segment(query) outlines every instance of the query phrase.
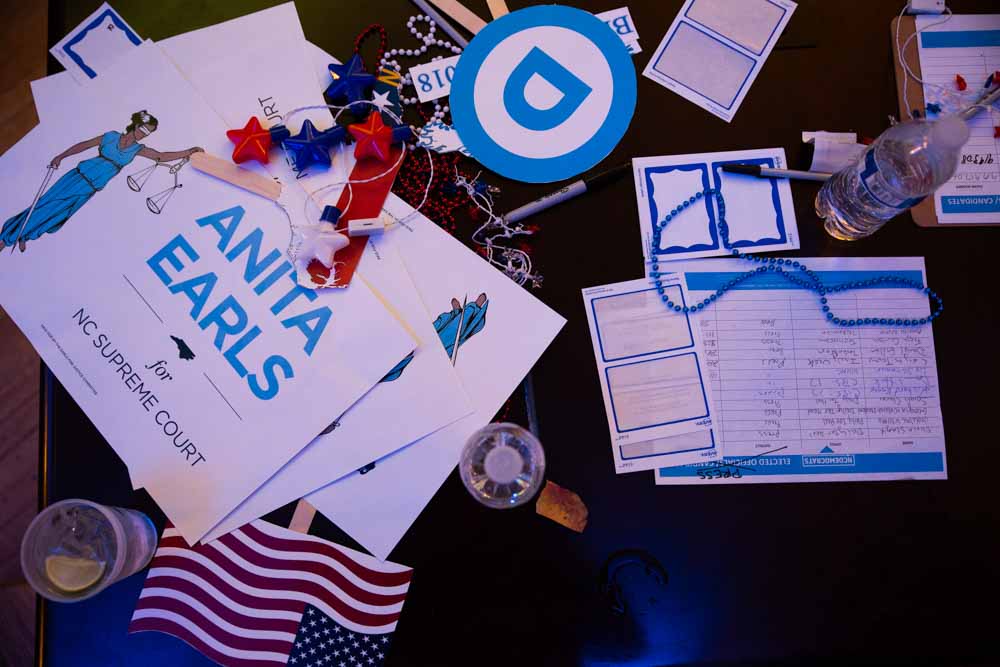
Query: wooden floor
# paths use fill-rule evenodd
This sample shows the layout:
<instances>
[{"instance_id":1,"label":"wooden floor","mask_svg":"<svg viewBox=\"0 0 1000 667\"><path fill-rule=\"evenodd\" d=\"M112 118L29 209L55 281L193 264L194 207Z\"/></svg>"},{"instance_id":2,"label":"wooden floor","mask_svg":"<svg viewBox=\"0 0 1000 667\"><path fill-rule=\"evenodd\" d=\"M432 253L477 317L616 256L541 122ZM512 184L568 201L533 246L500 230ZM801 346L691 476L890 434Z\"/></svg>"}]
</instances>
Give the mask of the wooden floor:
<instances>
[{"instance_id":1,"label":"wooden floor","mask_svg":"<svg viewBox=\"0 0 1000 667\"><path fill-rule=\"evenodd\" d=\"M25 667L32 664L34 652L34 629L35 595L23 580L19 563L19 546L24 530L36 511L37 499L39 360L33 349L8 316L0 309L0 666ZM18 2L3 0L4 19L0 24L0 44L4 45L4 57L0 61L0 153L5 152L37 123L28 81L45 76L47 53L47 2Z\"/></svg>"}]
</instances>

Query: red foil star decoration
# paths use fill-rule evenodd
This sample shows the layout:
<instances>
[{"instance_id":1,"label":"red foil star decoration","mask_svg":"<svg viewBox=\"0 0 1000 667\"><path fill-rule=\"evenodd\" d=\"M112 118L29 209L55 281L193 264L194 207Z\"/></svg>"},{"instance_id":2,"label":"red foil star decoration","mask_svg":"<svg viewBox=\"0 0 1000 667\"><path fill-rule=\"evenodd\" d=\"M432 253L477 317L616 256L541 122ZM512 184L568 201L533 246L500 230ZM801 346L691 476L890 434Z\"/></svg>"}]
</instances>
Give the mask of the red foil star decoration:
<instances>
[{"instance_id":1,"label":"red foil star decoration","mask_svg":"<svg viewBox=\"0 0 1000 667\"><path fill-rule=\"evenodd\" d=\"M233 162L240 163L255 159L263 164L268 164L268 152L272 143L269 130L262 127L257 117L251 117L243 129L227 131L227 136L235 145L232 156Z\"/></svg>"},{"instance_id":2,"label":"red foil star decoration","mask_svg":"<svg viewBox=\"0 0 1000 667\"><path fill-rule=\"evenodd\" d=\"M347 128L356 141L355 156L358 160L370 156L383 163L388 159L393 138L392 128L384 124L380 113L372 113L364 122L351 125Z\"/></svg>"}]
</instances>

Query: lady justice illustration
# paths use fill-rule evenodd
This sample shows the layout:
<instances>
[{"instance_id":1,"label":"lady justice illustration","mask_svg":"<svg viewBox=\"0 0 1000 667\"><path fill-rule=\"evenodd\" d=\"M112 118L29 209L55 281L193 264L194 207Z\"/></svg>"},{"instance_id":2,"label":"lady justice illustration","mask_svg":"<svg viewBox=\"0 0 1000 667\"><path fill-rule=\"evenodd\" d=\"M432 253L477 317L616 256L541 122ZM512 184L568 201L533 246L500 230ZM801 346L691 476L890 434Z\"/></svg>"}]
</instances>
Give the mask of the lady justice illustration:
<instances>
[{"instance_id":1,"label":"lady justice illustration","mask_svg":"<svg viewBox=\"0 0 1000 667\"><path fill-rule=\"evenodd\" d=\"M467 296L464 305L455 298L451 298L451 310L441 313L436 319L433 324L441 342L453 365L457 362L458 350L473 336L483 330L486 324L486 313L489 305L488 296L482 292L473 302L468 302ZM392 382L400 378L414 357L412 351L392 369L380 382ZM339 417L319 434L322 435L329 434L341 425ZM367 473L376 464L372 463L361 469L361 474Z\"/></svg>"},{"instance_id":2,"label":"lady justice illustration","mask_svg":"<svg viewBox=\"0 0 1000 667\"><path fill-rule=\"evenodd\" d=\"M157 164L185 158L203 149L197 146L185 150L161 152L143 145L140 141L157 130L158 120L145 110L132 114L130 123L123 132L110 131L86 141L75 144L53 158L49 165L48 179L66 158L93 148L98 148L98 156L82 161L63 175L28 208L7 220L0 231L0 251L16 242L21 252L25 251L26 243L40 238L44 234L56 232L96 193L104 188L116 175L138 155L153 161Z\"/></svg>"},{"instance_id":3,"label":"lady justice illustration","mask_svg":"<svg viewBox=\"0 0 1000 667\"><path fill-rule=\"evenodd\" d=\"M456 364L459 350L471 337L483 330L486 324L486 314L489 304L486 293L482 293L472 302L461 303L455 298L451 299L451 310L440 314L433 323L435 329L453 365ZM390 382L399 378L414 357L412 353L405 358L384 377L380 382Z\"/></svg>"}]
</instances>

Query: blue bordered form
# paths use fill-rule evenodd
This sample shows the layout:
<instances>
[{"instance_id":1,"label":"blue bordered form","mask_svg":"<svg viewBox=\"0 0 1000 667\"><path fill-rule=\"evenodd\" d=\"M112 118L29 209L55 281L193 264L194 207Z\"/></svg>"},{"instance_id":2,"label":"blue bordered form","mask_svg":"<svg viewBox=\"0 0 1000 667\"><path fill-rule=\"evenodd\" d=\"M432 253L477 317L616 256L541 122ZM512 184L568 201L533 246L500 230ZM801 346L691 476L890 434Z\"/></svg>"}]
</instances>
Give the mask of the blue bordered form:
<instances>
[{"instance_id":1,"label":"blue bordered form","mask_svg":"<svg viewBox=\"0 0 1000 667\"><path fill-rule=\"evenodd\" d=\"M62 49L72 61L76 63L87 76L92 79L97 77L97 73L84 62L80 55L75 52L72 47L82 41L90 31L98 28L105 18L110 18L113 24L121 30L133 44L137 46L141 44L141 40L111 7L97 16L79 32L63 45Z\"/></svg>"},{"instance_id":2,"label":"blue bordered form","mask_svg":"<svg viewBox=\"0 0 1000 667\"><path fill-rule=\"evenodd\" d=\"M700 366L700 360L696 352L689 352L677 355L665 356L606 367L604 371L614 420L617 433L627 433L712 417L705 389L705 385ZM637 365L677 359L687 356L694 357L694 364L698 375L699 387L703 401L704 410L703 414L681 417L683 418L652 424L648 424L627 429L622 429L618 420L614 394L611 389L610 371L620 368Z\"/></svg>"},{"instance_id":3,"label":"blue bordered form","mask_svg":"<svg viewBox=\"0 0 1000 667\"><path fill-rule=\"evenodd\" d=\"M775 221L778 237L763 237L756 239L731 240L731 247L741 248L786 243L788 240L782 210L778 185L780 180L774 178L762 179L750 176L755 179L757 183L766 182L771 186L771 197L776 216ZM775 168L775 162L773 158L767 157L765 158L755 158L740 160L730 160L713 162L711 166L715 187L721 189L721 165L735 163L757 165L769 168Z\"/></svg>"},{"instance_id":4,"label":"blue bordered form","mask_svg":"<svg viewBox=\"0 0 1000 667\"><path fill-rule=\"evenodd\" d=\"M488 168L512 179L538 183L559 181L582 173L605 158L622 138L629 127L635 106L637 90L635 68L630 54L616 33L602 21L586 11L559 5L539 5L515 11L489 23L480 31L463 52L452 81L450 105L455 127L470 154ZM482 64L493 49L519 31L541 26L558 26L578 33L593 43L606 58L614 83L614 90L609 110L599 130L583 145L563 155L545 158L531 158L516 154L503 147L488 134L479 120L474 101L475 84ZM502 104L502 91L498 91L497 104Z\"/></svg>"},{"instance_id":5,"label":"blue bordered form","mask_svg":"<svg viewBox=\"0 0 1000 667\"><path fill-rule=\"evenodd\" d=\"M618 445L619 456L624 461L632 461L646 458L668 456L698 451L708 451L716 449L717 445L714 435L714 427L705 431L696 431L689 433L672 436L665 436L654 440L667 440L679 437L691 437L708 434L708 445L704 447L695 447L684 449L665 452L657 452L633 456L626 456L624 452L626 445ZM704 463L700 464L688 464L691 465L708 465ZM665 470L670 468L660 468Z\"/></svg>"},{"instance_id":6,"label":"blue bordered form","mask_svg":"<svg viewBox=\"0 0 1000 667\"><path fill-rule=\"evenodd\" d=\"M711 101L727 111L731 110L735 103L740 97L742 91L759 66L759 62L740 50L735 48L729 44L685 21L681 21L665 43L653 58L652 68L661 76L694 93L699 96ZM693 88L667 74L658 67L663 55L676 35L685 26L696 31L718 43L742 57L750 61L751 65L739 87L728 102L720 101L710 97L703 92Z\"/></svg>"},{"instance_id":7,"label":"blue bordered form","mask_svg":"<svg viewBox=\"0 0 1000 667\"><path fill-rule=\"evenodd\" d=\"M621 357L609 358L605 354L603 338L600 328L600 321L594 305L596 301L604 299L613 299L645 292L655 292L655 289L648 289L596 297L590 298L590 305L602 359L606 363L639 357L686 349L694 346L689 314L683 313L687 327L688 337L688 343L677 347L638 353ZM671 290L676 289L678 296L673 298L674 302L686 306L683 291L679 285L670 285L665 288ZM657 301L659 306L659 297Z\"/></svg>"},{"instance_id":8,"label":"blue bordered form","mask_svg":"<svg viewBox=\"0 0 1000 667\"><path fill-rule=\"evenodd\" d=\"M675 171L689 172L702 171L702 190L721 186L721 166L729 163L754 164L773 168L776 162L772 157L751 158L717 161L710 163L691 163L642 168L646 186L647 198L650 214L650 238L653 238L656 224L665 214L660 213L656 204L655 191L652 175L669 173ZM660 257L682 253L721 250L717 227L713 197L703 197L702 201L708 217L708 232L711 243L696 243L688 246L670 245L665 248L650 248L653 254ZM778 236L753 239L731 239L731 246L739 248L750 248L788 242L788 237L781 205L779 186L777 179L768 179L771 189L771 197L774 208ZM663 235L663 239L669 239L669 224Z\"/></svg>"},{"instance_id":9,"label":"blue bordered form","mask_svg":"<svg viewBox=\"0 0 1000 667\"><path fill-rule=\"evenodd\" d=\"M685 18L692 23L699 25L720 35L749 52L759 57L763 55L764 51L775 35L782 23L788 10L772 0L765 0L767 3L779 8L782 12L772 29L771 33L765 41L764 46L760 51L756 51L734 39L730 36L717 29L711 27L691 17L689 11L697 4L697 0L694 1L685 9L684 14Z\"/></svg>"},{"instance_id":10,"label":"blue bordered form","mask_svg":"<svg viewBox=\"0 0 1000 667\"><path fill-rule=\"evenodd\" d=\"M655 186L652 179L652 174L664 174L676 171L684 172L701 171L702 175L702 191L710 188L708 164L703 162L651 167L644 167L643 169L650 215L650 238L654 238L656 224L665 216L660 214L656 205L655 194ZM663 249L659 248L650 248L654 255L661 256L686 252L720 250L715 213L712 203L713 197L703 197L701 200L706 210L708 218L708 231L711 243L696 243L689 246L673 245ZM661 237L665 239L670 237L668 226Z\"/></svg>"}]
</instances>

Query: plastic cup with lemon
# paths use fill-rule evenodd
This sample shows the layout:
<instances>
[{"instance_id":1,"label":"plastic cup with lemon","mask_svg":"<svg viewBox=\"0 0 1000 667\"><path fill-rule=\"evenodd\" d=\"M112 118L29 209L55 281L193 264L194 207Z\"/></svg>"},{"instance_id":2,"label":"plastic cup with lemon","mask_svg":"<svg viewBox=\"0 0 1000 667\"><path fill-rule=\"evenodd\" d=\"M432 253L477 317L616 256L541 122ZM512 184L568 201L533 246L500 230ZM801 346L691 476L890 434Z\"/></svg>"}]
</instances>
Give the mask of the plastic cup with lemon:
<instances>
[{"instance_id":1,"label":"plastic cup with lemon","mask_svg":"<svg viewBox=\"0 0 1000 667\"><path fill-rule=\"evenodd\" d=\"M58 502L46 508L30 524L21 543L21 565L27 580L38 593L49 600L64 602L75 602L95 595L112 584L144 568L151 559L157 544L156 528L147 516L138 511L101 505L87 500L71 499Z\"/></svg>"}]
</instances>

